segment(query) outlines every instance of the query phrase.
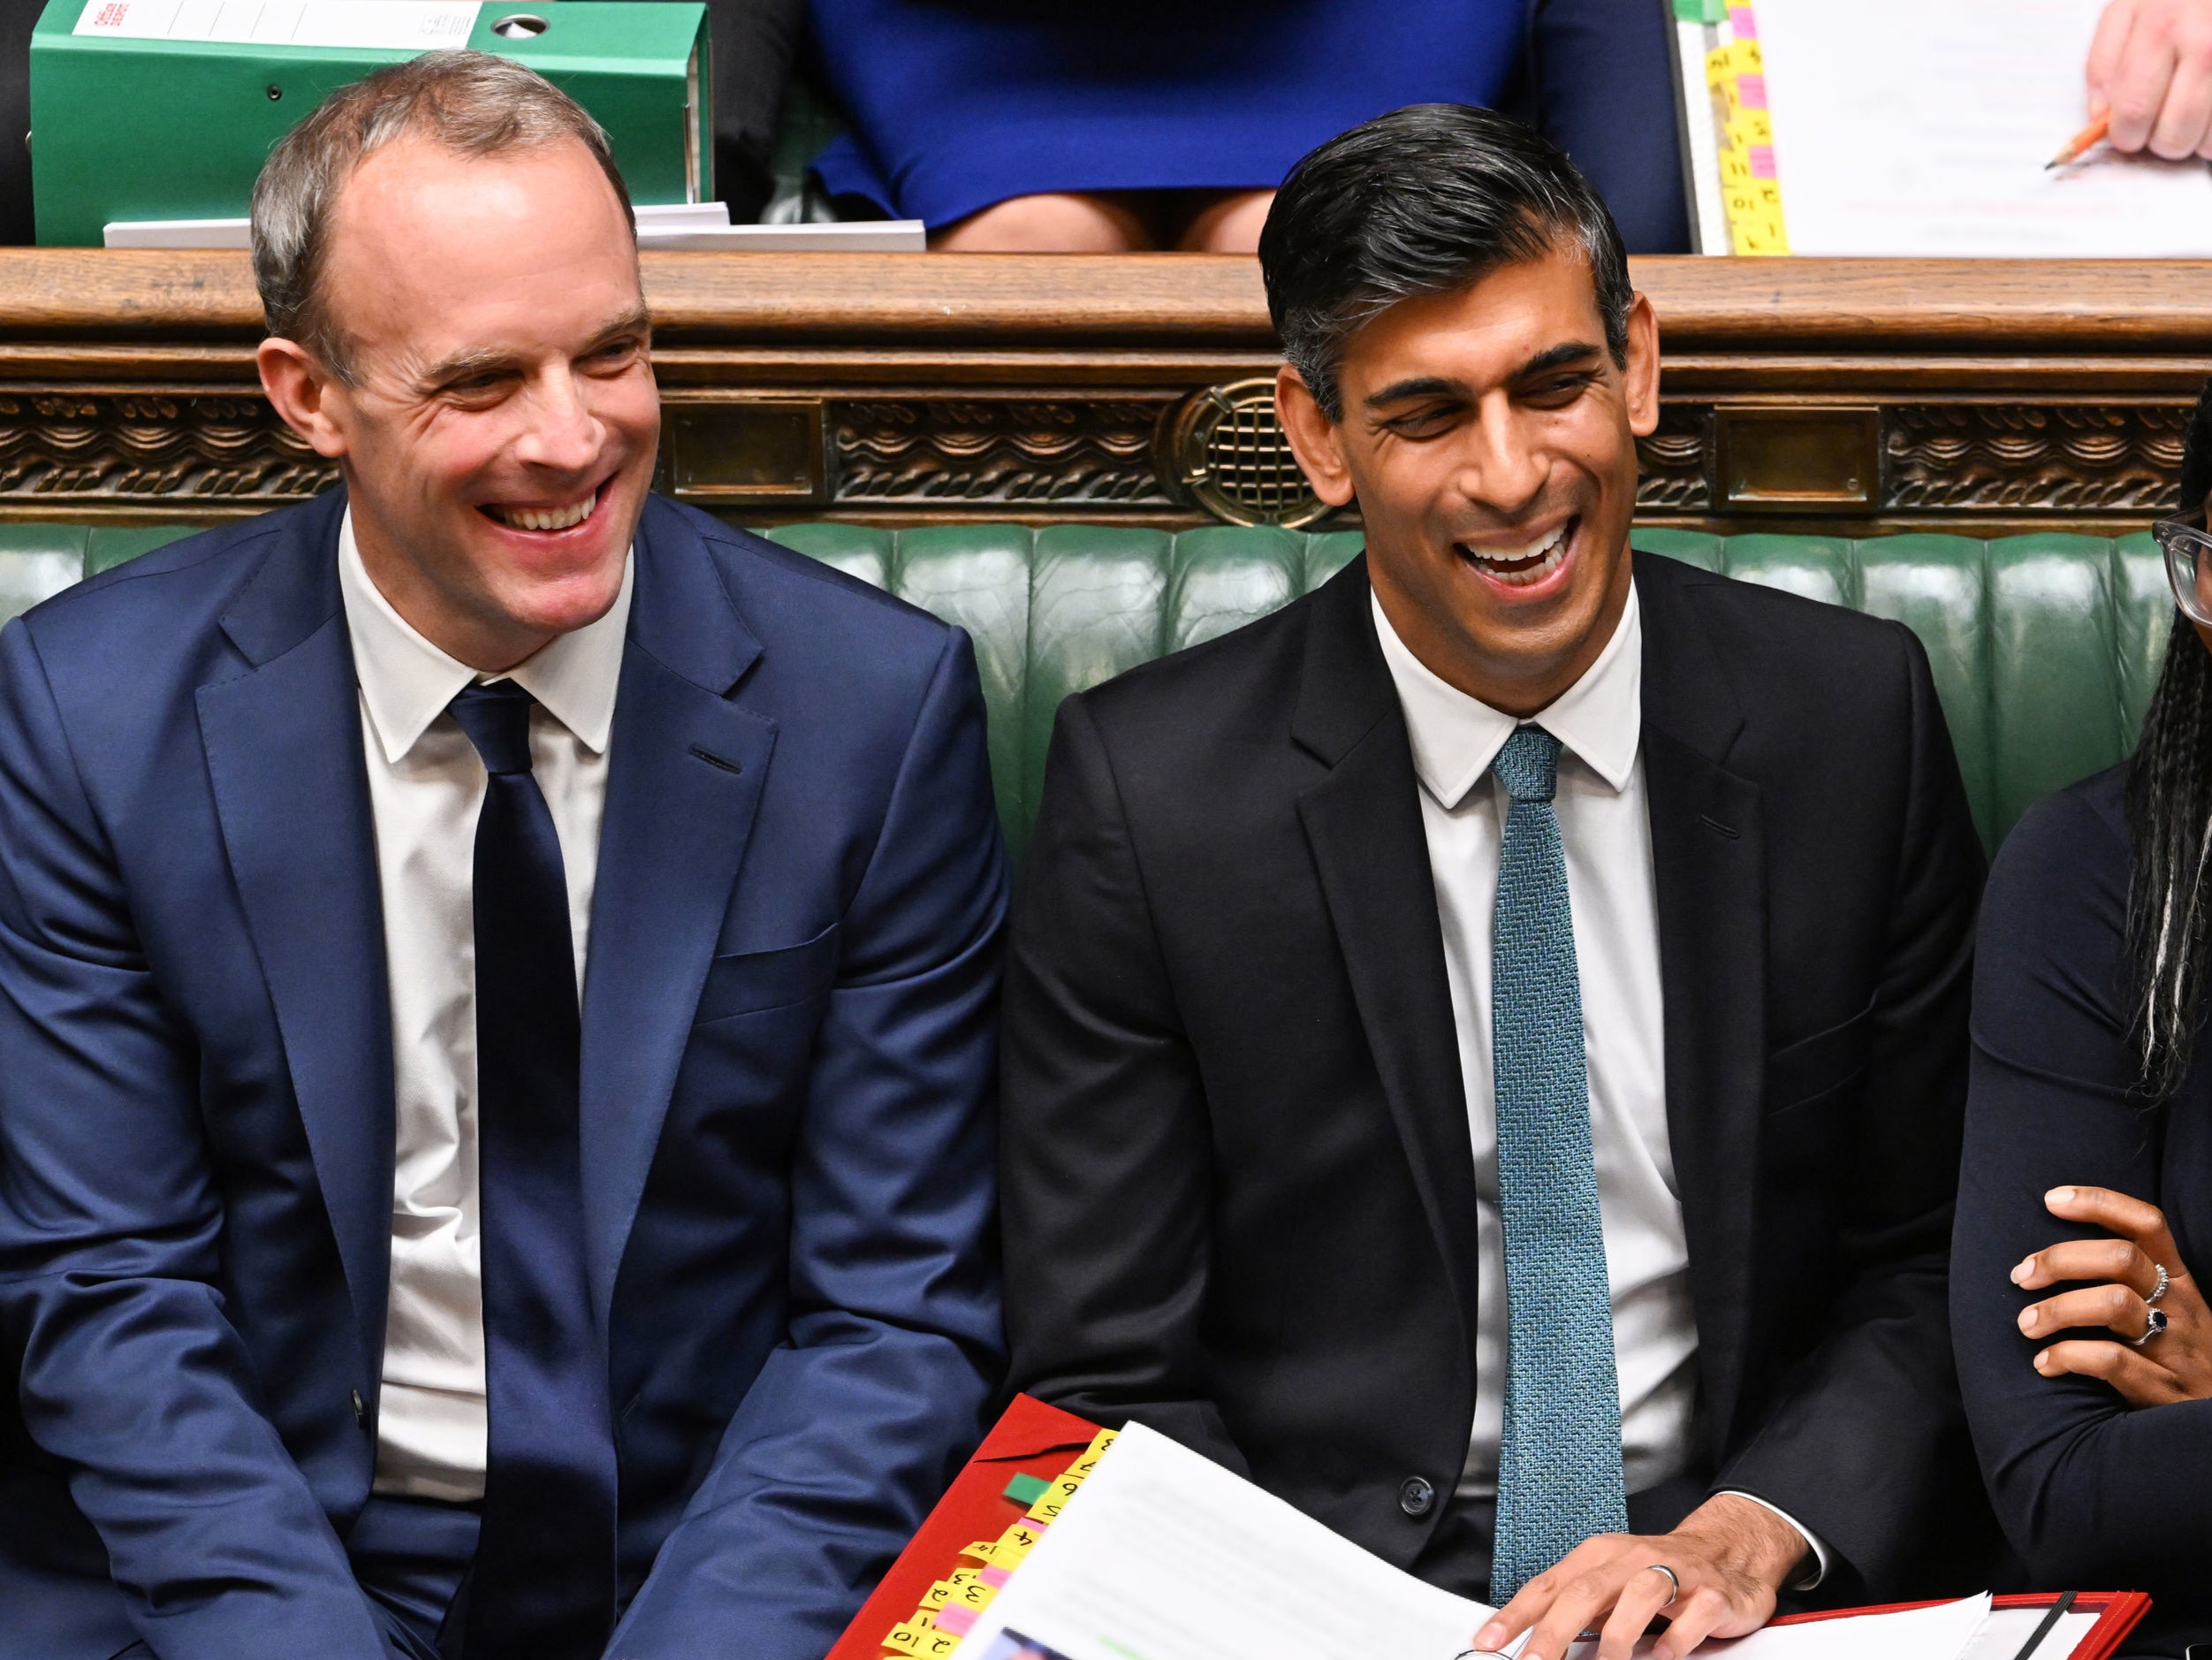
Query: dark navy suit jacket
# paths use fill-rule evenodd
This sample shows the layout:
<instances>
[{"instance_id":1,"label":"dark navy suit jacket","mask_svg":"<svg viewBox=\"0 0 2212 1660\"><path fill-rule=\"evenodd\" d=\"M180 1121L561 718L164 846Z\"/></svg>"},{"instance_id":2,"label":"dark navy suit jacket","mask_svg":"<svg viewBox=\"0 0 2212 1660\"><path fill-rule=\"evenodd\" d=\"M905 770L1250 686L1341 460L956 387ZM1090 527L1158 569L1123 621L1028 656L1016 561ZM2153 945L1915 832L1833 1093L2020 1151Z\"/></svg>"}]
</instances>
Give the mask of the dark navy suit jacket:
<instances>
[{"instance_id":1,"label":"dark navy suit jacket","mask_svg":"<svg viewBox=\"0 0 2212 1660\"><path fill-rule=\"evenodd\" d=\"M0 1478L0 1656L74 1660L143 1640L179 1660L384 1656L388 1640L350 1572L344 1542L371 1488L393 1188L394 1107L383 936L357 693L334 561L340 495L174 544L65 594L0 632L0 1321L21 1373L22 1445ZM618 1423L622 1616L610 1654L808 1660L822 1653L973 1443L1001 1360L990 1100L1004 878L977 674L966 636L916 610L696 512L654 499L645 509L615 719L582 1011L583 1232Z\"/></svg>"}]
</instances>

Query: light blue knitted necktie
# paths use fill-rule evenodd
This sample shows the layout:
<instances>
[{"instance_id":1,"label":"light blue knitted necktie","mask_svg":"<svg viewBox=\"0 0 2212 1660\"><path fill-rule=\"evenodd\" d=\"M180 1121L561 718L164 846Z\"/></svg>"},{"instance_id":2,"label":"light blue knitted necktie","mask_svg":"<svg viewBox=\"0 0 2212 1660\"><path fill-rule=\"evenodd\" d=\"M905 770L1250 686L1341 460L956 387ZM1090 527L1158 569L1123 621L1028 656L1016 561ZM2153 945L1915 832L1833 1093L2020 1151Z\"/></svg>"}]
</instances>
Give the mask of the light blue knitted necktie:
<instances>
[{"instance_id":1,"label":"light blue knitted necktie","mask_svg":"<svg viewBox=\"0 0 2212 1660\"><path fill-rule=\"evenodd\" d=\"M1494 919L1492 1012L1498 1163L1509 1309L1509 1346L1491 1595L1499 1604L1591 1535L1627 1529L1616 1371L1608 1274L1593 1160L1581 1002L1566 872L1554 799L1560 742L1540 727L1519 727L1491 765L1511 799L1503 836Z\"/></svg>"}]
</instances>

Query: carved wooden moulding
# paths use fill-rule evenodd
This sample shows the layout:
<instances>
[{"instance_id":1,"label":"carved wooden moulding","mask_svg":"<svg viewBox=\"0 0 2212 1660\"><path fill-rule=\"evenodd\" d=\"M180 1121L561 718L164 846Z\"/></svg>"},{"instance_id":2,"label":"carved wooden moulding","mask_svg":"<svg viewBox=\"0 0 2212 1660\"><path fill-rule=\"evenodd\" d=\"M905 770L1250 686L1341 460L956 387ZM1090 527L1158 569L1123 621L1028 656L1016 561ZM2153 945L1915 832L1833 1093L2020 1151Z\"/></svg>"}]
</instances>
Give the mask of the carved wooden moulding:
<instances>
[{"instance_id":1,"label":"carved wooden moulding","mask_svg":"<svg viewBox=\"0 0 2212 1660\"><path fill-rule=\"evenodd\" d=\"M17 392L0 389L0 504L13 508L46 505L57 511L90 506L133 508L226 507L255 510L313 494L335 478L335 469L292 433L258 394L82 392Z\"/></svg>"},{"instance_id":2,"label":"carved wooden moulding","mask_svg":"<svg viewBox=\"0 0 2212 1660\"><path fill-rule=\"evenodd\" d=\"M2178 477L2189 410L2182 405L2093 405L1947 404L1903 406L1886 411L1887 506L1899 511L2028 510L2067 514L2122 513L2139 517L2170 512L2178 501Z\"/></svg>"},{"instance_id":3,"label":"carved wooden moulding","mask_svg":"<svg viewBox=\"0 0 2212 1660\"><path fill-rule=\"evenodd\" d=\"M1306 489L1274 419L1267 378L1250 377L1197 389L866 396L679 392L666 402L660 484L682 499L748 516L1085 517L1309 525L1326 515ZM1772 399L1665 402L1658 430L1640 440L1639 516L1647 522L1852 523L1976 524L1990 519L2073 524L2140 521L2173 509L2187 406L2153 400L1882 401L1830 405ZM252 393L0 389L0 514L226 517L310 495L335 475Z\"/></svg>"}]
</instances>

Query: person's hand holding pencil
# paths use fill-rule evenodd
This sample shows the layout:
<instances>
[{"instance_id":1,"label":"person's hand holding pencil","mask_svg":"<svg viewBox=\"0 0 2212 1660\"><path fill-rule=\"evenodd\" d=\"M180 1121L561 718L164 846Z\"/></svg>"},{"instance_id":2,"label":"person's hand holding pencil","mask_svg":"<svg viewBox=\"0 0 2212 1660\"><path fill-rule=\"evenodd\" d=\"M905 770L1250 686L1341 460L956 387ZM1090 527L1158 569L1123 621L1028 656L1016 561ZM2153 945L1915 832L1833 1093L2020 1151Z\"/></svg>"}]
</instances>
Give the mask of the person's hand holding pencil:
<instances>
[{"instance_id":1,"label":"person's hand holding pencil","mask_svg":"<svg viewBox=\"0 0 2212 1660\"><path fill-rule=\"evenodd\" d=\"M2071 164L2109 136L2109 114L2100 114L2071 139L2046 165L2045 171L2051 171Z\"/></svg>"},{"instance_id":2,"label":"person's hand holding pencil","mask_svg":"<svg viewBox=\"0 0 2212 1660\"><path fill-rule=\"evenodd\" d=\"M2102 14L2089 52L2086 73L2094 119L2049 164L2069 164L2101 141L2126 154L2144 152L2171 161L2194 156L2212 158L2212 0L2111 0Z\"/></svg>"}]
</instances>

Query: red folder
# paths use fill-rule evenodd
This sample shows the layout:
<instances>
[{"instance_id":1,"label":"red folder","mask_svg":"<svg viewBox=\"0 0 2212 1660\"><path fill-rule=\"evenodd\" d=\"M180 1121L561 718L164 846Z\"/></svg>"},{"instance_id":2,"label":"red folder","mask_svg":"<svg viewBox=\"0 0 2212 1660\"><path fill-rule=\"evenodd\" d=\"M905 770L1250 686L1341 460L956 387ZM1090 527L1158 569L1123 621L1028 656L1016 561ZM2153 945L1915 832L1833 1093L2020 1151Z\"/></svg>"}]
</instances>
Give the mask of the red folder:
<instances>
[{"instance_id":1,"label":"red folder","mask_svg":"<svg viewBox=\"0 0 2212 1660\"><path fill-rule=\"evenodd\" d=\"M2077 1593L2069 1612L2098 1613L2098 1621L2067 1656L2049 1641L2036 1650L2033 1660L2109 1660L2126 1636L2151 1608L2151 1599L2141 1592ZM1779 1617L1773 1625L1795 1625L1863 1614L1893 1612L1938 1605L1937 1602L1916 1602ZM2057 1592L1995 1595L1993 1603L1997 1609L2050 1609L2061 1599Z\"/></svg>"},{"instance_id":2,"label":"red folder","mask_svg":"<svg viewBox=\"0 0 2212 1660\"><path fill-rule=\"evenodd\" d=\"M885 1639L893 1627L909 1618L931 1586L954 1571L962 1548L972 1541L996 1539L1025 1514L1029 1506L1006 1496L1006 1486L1017 1473L1054 1480L1089 1446L1099 1426L1025 1395L1018 1394L825 1659L877 1660L887 1651ZM2150 1598L2138 1591L2078 1594L2072 1611L2099 1613L2098 1623L2067 1656L2049 1644L2039 1650L2034 1660L2109 1660L2150 1606ZM1783 1616L1775 1624L1792 1624L1935 1605L1927 1602ZM2056 1594L1996 1596L1998 1609L2049 1608L2058 1600Z\"/></svg>"},{"instance_id":3,"label":"red folder","mask_svg":"<svg viewBox=\"0 0 2212 1660\"><path fill-rule=\"evenodd\" d=\"M1027 1513L1028 1505L1006 1496L1005 1489L1016 1473L1055 1481L1091 1443L1099 1426L1027 1396L1018 1394L828 1655L825 1660L876 1660L886 1652L885 1638L893 1626L910 1618L934 1581L947 1577L959 1563L959 1552L971 1541L996 1539Z\"/></svg>"}]
</instances>

